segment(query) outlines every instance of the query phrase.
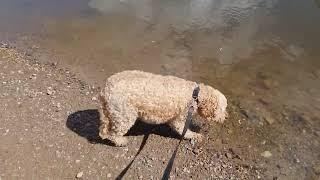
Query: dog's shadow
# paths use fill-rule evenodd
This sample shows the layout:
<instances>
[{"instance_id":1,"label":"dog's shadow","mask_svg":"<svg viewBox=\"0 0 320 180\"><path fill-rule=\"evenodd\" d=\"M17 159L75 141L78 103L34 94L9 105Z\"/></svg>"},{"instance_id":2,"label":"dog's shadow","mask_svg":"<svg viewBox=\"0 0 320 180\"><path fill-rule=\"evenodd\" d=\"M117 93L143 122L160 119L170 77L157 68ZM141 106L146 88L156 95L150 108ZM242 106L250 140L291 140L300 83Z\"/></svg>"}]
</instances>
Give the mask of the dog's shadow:
<instances>
[{"instance_id":1,"label":"dog's shadow","mask_svg":"<svg viewBox=\"0 0 320 180\"><path fill-rule=\"evenodd\" d=\"M99 121L100 117L97 109L90 109L88 110L78 111L68 116L67 120L66 125L69 129L78 134L79 136L84 137L91 143L97 143L109 145L113 144L107 140L102 140L99 135ZM152 125L144 123L138 120L133 127L129 131L125 136L134 136L145 135L149 133L158 135L166 137L179 139L177 138L181 137L174 131L166 125Z\"/></svg>"}]
</instances>

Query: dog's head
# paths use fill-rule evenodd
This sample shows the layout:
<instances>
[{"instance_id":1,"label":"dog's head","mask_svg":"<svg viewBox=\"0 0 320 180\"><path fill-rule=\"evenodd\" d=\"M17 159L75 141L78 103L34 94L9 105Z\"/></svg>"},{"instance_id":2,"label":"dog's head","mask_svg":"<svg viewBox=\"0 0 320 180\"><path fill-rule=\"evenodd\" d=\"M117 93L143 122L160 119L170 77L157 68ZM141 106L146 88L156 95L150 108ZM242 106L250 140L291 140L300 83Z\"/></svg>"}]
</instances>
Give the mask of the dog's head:
<instances>
[{"instance_id":1,"label":"dog's head","mask_svg":"<svg viewBox=\"0 0 320 180\"><path fill-rule=\"evenodd\" d=\"M227 106L227 100L225 96L219 91L211 87L206 85L200 84L200 88L198 110L198 114L202 117L206 119L211 121L222 122L225 120L228 115L226 110Z\"/></svg>"}]
</instances>

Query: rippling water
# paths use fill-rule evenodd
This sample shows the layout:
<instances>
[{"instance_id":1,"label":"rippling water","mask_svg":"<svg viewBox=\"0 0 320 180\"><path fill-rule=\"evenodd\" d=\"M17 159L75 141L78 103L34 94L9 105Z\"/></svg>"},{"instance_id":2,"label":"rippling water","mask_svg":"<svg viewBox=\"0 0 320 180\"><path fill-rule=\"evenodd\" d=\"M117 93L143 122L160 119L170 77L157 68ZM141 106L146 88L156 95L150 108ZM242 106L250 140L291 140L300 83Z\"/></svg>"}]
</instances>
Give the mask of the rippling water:
<instances>
[{"instance_id":1,"label":"rippling water","mask_svg":"<svg viewBox=\"0 0 320 180\"><path fill-rule=\"evenodd\" d=\"M180 1L155 1L147 0L143 1L125 0L120 1L90 0L89 6L108 16L124 15L130 17L134 16L135 20L144 22L154 26L155 30L183 32L187 32L203 34L202 32L206 30L204 37L197 37L195 41L203 41L202 49L206 53L213 53L211 57L216 57L223 64L228 64L250 56L254 50L262 48L266 45L282 46L288 44L283 51L284 56L291 60L295 60L304 54L304 47L313 48L319 48L319 45L312 42L319 39L318 33L320 29L318 19L320 18L319 13L312 1L303 1L305 2L293 1L288 2L277 0L266 1L264 0L247 0L241 1L223 0L202 0ZM314 33L309 34L310 31Z\"/></svg>"}]
</instances>

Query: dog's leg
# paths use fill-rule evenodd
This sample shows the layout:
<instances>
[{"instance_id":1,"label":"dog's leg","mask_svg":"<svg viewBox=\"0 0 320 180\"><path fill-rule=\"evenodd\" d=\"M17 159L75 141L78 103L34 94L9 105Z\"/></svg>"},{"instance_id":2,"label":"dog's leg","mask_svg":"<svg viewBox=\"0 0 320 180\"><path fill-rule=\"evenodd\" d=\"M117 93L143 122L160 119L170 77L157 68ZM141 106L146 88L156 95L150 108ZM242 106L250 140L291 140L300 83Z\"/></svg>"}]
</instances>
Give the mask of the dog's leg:
<instances>
[{"instance_id":1,"label":"dog's leg","mask_svg":"<svg viewBox=\"0 0 320 180\"><path fill-rule=\"evenodd\" d=\"M99 109L100 121L99 132L99 136L103 139L109 139L108 136L110 129L110 111L108 109L108 104L105 97L103 93L101 92L99 96L99 99L101 104Z\"/></svg>"},{"instance_id":2,"label":"dog's leg","mask_svg":"<svg viewBox=\"0 0 320 180\"><path fill-rule=\"evenodd\" d=\"M127 105L126 106L119 109L112 112L115 112L111 115L110 122L110 130L108 134L108 139L112 141L115 145L116 146L126 146L128 142L128 138L124 136L135 123L137 119L138 115L137 111L136 110L133 106Z\"/></svg>"},{"instance_id":3,"label":"dog's leg","mask_svg":"<svg viewBox=\"0 0 320 180\"><path fill-rule=\"evenodd\" d=\"M175 130L179 135L182 135L185 123L185 121L178 119L173 121L169 124L171 128ZM202 135L198 133L192 131L188 129L185 134L184 139L194 139L199 142L202 140Z\"/></svg>"},{"instance_id":4,"label":"dog's leg","mask_svg":"<svg viewBox=\"0 0 320 180\"><path fill-rule=\"evenodd\" d=\"M100 118L99 134L99 135L102 139L106 139L108 138L108 134L110 130L109 121L109 120L108 116L105 115L105 111L102 109L99 110Z\"/></svg>"}]
</instances>

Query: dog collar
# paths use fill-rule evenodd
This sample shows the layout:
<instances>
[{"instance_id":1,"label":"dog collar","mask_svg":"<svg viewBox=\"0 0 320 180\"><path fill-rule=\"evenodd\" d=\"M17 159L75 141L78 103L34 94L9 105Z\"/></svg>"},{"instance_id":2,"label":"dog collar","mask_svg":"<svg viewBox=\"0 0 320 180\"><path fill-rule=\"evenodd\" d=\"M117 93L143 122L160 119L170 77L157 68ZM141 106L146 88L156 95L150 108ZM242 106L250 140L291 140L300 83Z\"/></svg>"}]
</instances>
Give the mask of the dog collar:
<instances>
[{"instance_id":1,"label":"dog collar","mask_svg":"<svg viewBox=\"0 0 320 180\"><path fill-rule=\"evenodd\" d=\"M198 106L199 102L199 99L198 98L200 90L200 88L198 84L196 84L196 86L193 91L192 97L193 99L197 104Z\"/></svg>"}]
</instances>

